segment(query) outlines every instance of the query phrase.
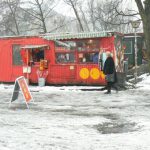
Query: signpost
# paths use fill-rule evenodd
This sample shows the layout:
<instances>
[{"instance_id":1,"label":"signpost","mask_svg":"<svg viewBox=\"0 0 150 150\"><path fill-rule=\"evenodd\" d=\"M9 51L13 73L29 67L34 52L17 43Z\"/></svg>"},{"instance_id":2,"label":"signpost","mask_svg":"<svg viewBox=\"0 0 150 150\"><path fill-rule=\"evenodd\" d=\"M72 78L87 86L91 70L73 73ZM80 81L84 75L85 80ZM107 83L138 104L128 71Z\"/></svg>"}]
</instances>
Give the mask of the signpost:
<instances>
[{"instance_id":1,"label":"signpost","mask_svg":"<svg viewBox=\"0 0 150 150\"><path fill-rule=\"evenodd\" d=\"M21 89L21 91L25 100L27 107L28 108L29 108L28 103L32 100L33 100L32 96L29 90L28 85L25 78L23 77L25 76L20 76L22 77L17 78L15 82L13 93L10 101L10 104L14 101L18 99L18 97L20 89Z\"/></svg>"},{"instance_id":2,"label":"signpost","mask_svg":"<svg viewBox=\"0 0 150 150\"><path fill-rule=\"evenodd\" d=\"M134 74L135 78L135 85L137 82L137 57L138 59L137 54L137 50L138 52L137 45L137 33L136 29L139 28L140 24L140 21L138 20L134 21L131 22L132 27L136 30L134 30L135 34L134 32L135 36L135 41L134 45L135 55L135 76Z\"/></svg>"}]
</instances>

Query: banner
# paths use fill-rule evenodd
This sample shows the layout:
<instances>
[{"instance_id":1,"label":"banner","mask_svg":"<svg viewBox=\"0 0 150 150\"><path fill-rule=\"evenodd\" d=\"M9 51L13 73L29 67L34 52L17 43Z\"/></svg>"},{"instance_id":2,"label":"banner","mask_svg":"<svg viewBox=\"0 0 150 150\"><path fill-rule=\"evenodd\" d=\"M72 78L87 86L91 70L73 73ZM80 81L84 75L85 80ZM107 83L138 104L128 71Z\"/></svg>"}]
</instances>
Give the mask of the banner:
<instances>
[{"instance_id":1,"label":"banner","mask_svg":"<svg viewBox=\"0 0 150 150\"><path fill-rule=\"evenodd\" d=\"M23 77L25 76L20 76L22 77L17 78L15 82L13 93L10 101L10 104L14 101L18 99L19 91L21 90L22 93L26 103L26 104L29 109L28 104L31 100L33 100L32 96L29 90L28 85L25 78Z\"/></svg>"}]
</instances>

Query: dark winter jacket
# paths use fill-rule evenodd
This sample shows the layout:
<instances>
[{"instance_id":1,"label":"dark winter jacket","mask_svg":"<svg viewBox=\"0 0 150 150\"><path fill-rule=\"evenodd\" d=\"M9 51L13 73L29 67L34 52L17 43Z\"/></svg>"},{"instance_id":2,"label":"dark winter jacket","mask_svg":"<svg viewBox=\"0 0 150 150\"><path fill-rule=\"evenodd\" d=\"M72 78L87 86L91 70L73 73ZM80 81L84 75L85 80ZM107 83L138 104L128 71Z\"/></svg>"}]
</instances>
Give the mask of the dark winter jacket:
<instances>
[{"instance_id":1,"label":"dark winter jacket","mask_svg":"<svg viewBox=\"0 0 150 150\"><path fill-rule=\"evenodd\" d=\"M105 75L112 74L114 73L115 76L113 77L115 77L114 82L117 82L117 78L116 73L114 61L112 57L108 57L105 62L104 64L104 68L103 71Z\"/></svg>"},{"instance_id":2,"label":"dark winter jacket","mask_svg":"<svg viewBox=\"0 0 150 150\"><path fill-rule=\"evenodd\" d=\"M110 74L112 74L114 72L115 68L115 66L114 61L112 57L108 57L105 62L104 64L104 68L103 71L105 75Z\"/></svg>"}]
</instances>

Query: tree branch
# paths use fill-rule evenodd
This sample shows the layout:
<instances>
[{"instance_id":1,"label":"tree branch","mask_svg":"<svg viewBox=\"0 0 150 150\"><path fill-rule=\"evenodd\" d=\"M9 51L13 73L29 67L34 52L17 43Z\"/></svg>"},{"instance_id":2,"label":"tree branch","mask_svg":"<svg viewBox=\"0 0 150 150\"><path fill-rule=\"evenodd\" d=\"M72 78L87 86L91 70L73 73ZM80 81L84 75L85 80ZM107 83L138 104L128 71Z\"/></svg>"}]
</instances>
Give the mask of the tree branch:
<instances>
[{"instance_id":1,"label":"tree branch","mask_svg":"<svg viewBox=\"0 0 150 150\"><path fill-rule=\"evenodd\" d=\"M145 14L144 12L144 8L141 0L135 0L136 3L140 14L143 19Z\"/></svg>"}]
</instances>

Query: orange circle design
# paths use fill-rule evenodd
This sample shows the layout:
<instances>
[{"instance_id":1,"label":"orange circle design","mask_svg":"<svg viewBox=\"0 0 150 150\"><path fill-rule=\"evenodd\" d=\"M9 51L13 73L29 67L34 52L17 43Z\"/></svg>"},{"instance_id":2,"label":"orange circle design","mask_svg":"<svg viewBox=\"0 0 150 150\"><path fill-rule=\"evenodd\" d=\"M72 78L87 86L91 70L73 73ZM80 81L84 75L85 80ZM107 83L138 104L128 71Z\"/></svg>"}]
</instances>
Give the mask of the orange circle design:
<instances>
[{"instance_id":1,"label":"orange circle design","mask_svg":"<svg viewBox=\"0 0 150 150\"><path fill-rule=\"evenodd\" d=\"M101 72L100 70L100 75L101 79L105 79L105 75L102 70Z\"/></svg>"},{"instance_id":2,"label":"orange circle design","mask_svg":"<svg viewBox=\"0 0 150 150\"><path fill-rule=\"evenodd\" d=\"M86 68L82 68L79 73L80 77L83 79L87 79L89 76L89 70Z\"/></svg>"},{"instance_id":3,"label":"orange circle design","mask_svg":"<svg viewBox=\"0 0 150 150\"><path fill-rule=\"evenodd\" d=\"M91 78L95 80L98 79L99 79L100 75L100 73L99 69L95 68L92 68L90 72L90 74Z\"/></svg>"}]
</instances>

